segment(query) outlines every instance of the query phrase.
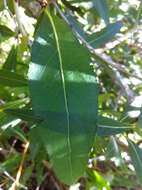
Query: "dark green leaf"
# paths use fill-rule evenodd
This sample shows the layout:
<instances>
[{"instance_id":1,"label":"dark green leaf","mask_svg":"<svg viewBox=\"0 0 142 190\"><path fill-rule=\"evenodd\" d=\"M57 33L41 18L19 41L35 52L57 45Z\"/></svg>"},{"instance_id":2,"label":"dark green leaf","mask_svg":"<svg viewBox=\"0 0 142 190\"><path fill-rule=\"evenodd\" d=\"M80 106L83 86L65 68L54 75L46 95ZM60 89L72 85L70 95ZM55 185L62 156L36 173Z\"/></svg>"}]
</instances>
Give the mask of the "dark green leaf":
<instances>
[{"instance_id":1,"label":"dark green leaf","mask_svg":"<svg viewBox=\"0 0 142 190\"><path fill-rule=\"evenodd\" d=\"M26 143L27 141L25 134L22 129L19 128L19 126L15 126L17 127L9 127L4 131L6 135L11 136L17 137L22 141Z\"/></svg>"},{"instance_id":2,"label":"dark green leaf","mask_svg":"<svg viewBox=\"0 0 142 190\"><path fill-rule=\"evenodd\" d=\"M14 116L28 122L33 122L31 123L36 122L40 122L41 120L41 119L35 116L33 112L33 111L26 109L8 109L4 111L6 112L5 113L9 114L10 115Z\"/></svg>"},{"instance_id":3,"label":"dark green leaf","mask_svg":"<svg viewBox=\"0 0 142 190\"><path fill-rule=\"evenodd\" d=\"M16 70L17 58L17 48L14 47L16 46L12 46L11 50L6 61L3 66L3 69L6 69L10 71L15 71Z\"/></svg>"},{"instance_id":4,"label":"dark green leaf","mask_svg":"<svg viewBox=\"0 0 142 190\"><path fill-rule=\"evenodd\" d=\"M108 136L115 135L119 133L121 133L125 131L133 129L133 127L120 122L112 119L100 116L99 116L98 120L98 124L97 135L100 136Z\"/></svg>"},{"instance_id":5,"label":"dark green leaf","mask_svg":"<svg viewBox=\"0 0 142 190\"><path fill-rule=\"evenodd\" d=\"M36 114L44 118L46 120L39 127L42 138L46 146L55 170L58 177L67 184L73 184L83 174L90 149L93 144L96 129L97 109L97 86L93 71L93 69L89 65L89 56L85 49L82 47L73 35L67 25L58 18L49 16L49 18L45 17L36 36L32 49L31 61L29 70L30 90L33 107Z\"/></svg>"},{"instance_id":6,"label":"dark green leaf","mask_svg":"<svg viewBox=\"0 0 142 190\"><path fill-rule=\"evenodd\" d=\"M42 141L41 141L39 132L38 127L37 127L34 125L33 125L30 130L29 137L30 135L30 151L32 159L34 160L41 147L42 143Z\"/></svg>"},{"instance_id":7,"label":"dark green leaf","mask_svg":"<svg viewBox=\"0 0 142 190\"><path fill-rule=\"evenodd\" d=\"M4 70L0 70L0 84L3 85L11 87L19 87L26 86L28 85L28 81L22 76L14 72L11 72L7 70L2 69Z\"/></svg>"},{"instance_id":8,"label":"dark green leaf","mask_svg":"<svg viewBox=\"0 0 142 190\"><path fill-rule=\"evenodd\" d=\"M87 40L90 45L94 48L99 48L114 37L116 34L117 33L121 30L120 29L123 25L121 21L118 21L118 22L111 24L107 25L106 28L102 29L100 32L96 32L96 33L89 36L88 37L86 40Z\"/></svg>"},{"instance_id":9,"label":"dark green leaf","mask_svg":"<svg viewBox=\"0 0 142 190\"><path fill-rule=\"evenodd\" d=\"M129 139L128 143L129 141L129 146L130 154L132 161L136 171L136 174L139 179L140 184L142 185L142 149L139 148L138 145L137 145L131 141Z\"/></svg>"},{"instance_id":10,"label":"dark green leaf","mask_svg":"<svg viewBox=\"0 0 142 190\"><path fill-rule=\"evenodd\" d=\"M138 120L138 124L141 129L142 127L142 106L140 109L140 114Z\"/></svg>"},{"instance_id":11,"label":"dark green leaf","mask_svg":"<svg viewBox=\"0 0 142 190\"><path fill-rule=\"evenodd\" d=\"M10 37L15 36L15 34L12 30L7 27L3 25L0 25L0 35L3 37Z\"/></svg>"}]
</instances>

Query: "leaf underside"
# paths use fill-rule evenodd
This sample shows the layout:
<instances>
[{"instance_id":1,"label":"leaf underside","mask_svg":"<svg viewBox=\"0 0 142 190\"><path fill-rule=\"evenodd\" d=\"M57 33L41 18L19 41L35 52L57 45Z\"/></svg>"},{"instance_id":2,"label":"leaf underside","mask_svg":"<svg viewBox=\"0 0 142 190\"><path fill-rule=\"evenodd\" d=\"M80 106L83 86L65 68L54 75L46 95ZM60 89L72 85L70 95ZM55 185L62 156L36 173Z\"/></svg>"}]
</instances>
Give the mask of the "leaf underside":
<instances>
[{"instance_id":1,"label":"leaf underside","mask_svg":"<svg viewBox=\"0 0 142 190\"><path fill-rule=\"evenodd\" d=\"M93 144L96 131L97 107L97 85L93 70L89 64L89 56L87 52L80 44L74 36L66 24L57 17L51 17L48 12L48 17L45 15L35 39L32 49L31 61L29 69L29 78L30 92L33 108L36 114L44 119L44 121L38 128L42 139L48 151L54 169L58 177L65 183L69 185L75 183L80 176L82 176L86 165L90 149Z\"/></svg>"}]
</instances>

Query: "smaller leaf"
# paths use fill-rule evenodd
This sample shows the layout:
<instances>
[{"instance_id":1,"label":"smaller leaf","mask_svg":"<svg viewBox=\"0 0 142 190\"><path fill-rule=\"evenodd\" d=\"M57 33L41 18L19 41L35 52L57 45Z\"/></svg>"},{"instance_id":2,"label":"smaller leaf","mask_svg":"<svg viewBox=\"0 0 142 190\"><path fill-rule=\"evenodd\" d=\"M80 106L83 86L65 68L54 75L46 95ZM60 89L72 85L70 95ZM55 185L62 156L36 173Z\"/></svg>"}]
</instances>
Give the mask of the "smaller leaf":
<instances>
[{"instance_id":1,"label":"smaller leaf","mask_svg":"<svg viewBox=\"0 0 142 190\"><path fill-rule=\"evenodd\" d=\"M17 48L14 47L16 46L12 46L11 50L6 61L3 66L3 69L8 69L6 70L13 71L11 70L15 71L16 70L17 58Z\"/></svg>"},{"instance_id":2,"label":"smaller leaf","mask_svg":"<svg viewBox=\"0 0 142 190\"><path fill-rule=\"evenodd\" d=\"M117 33L121 30L120 29L123 25L121 21L118 21L112 24L107 25L105 28L98 32L96 32L96 33L89 36L88 37L87 39L86 39L89 44L94 48L97 49L95 48L99 48L114 37L116 34Z\"/></svg>"},{"instance_id":3,"label":"smaller leaf","mask_svg":"<svg viewBox=\"0 0 142 190\"><path fill-rule=\"evenodd\" d=\"M31 164L31 165L25 168L24 171L23 173L22 171L23 175L23 181L22 179L23 183L24 184L28 183L27 182L30 178L32 174L32 172L34 168L34 164Z\"/></svg>"},{"instance_id":4,"label":"smaller leaf","mask_svg":"<svg viewBox=\"0 0 142 190\"><path fill-rule=\"evenodd\" d=\"M31 158L34 160L40 149L42 144L41 139L39 133L38 127L37 127L34 125L33 125L30 130L29 137L30 135L30 148Z\"/></svg>"},{"instance_id":5,"label":"smaller leaf","mask_svg":"<svg viewBox=\"0 0 142 190\"><path fill-rule=\"evenodd\" d=\"M100 136L110 136L118 134L123 132L129 130L133 129L133 127L120 122L112 119L100 116L98 118L98 124L97 135Z\"/></svg>"},{"instance_id":6,"label":"smaller leaf","mask_svg":"<svg viewBox=\"0 0 142 190\"><path fill-rule=\"evenodd\" d=\"M138 120L138 125L141 129L142 127L142 106L140 109L140 114Z\"/></svg>"},{"instance_id":7,"label":"smaller leaf","mask_svg":"<svg viewBox=\"0 0 142 190\"><path fill-rule=\"evenodd\" d=\"M107 0L93 0L93 2L99 14L104 20L107 26L108 23L109 25L109 10L107 2Z\"/></svg>"},{"instance_id":8,"label":"smaller leaf","mask_svg":"<svg viewBox=\"0 0 142 190\"><path fill-rule=\"evenodd\" d=\"M13 172L16 171L18 166L19 166L21 159L21 155L17 154L15 154L9 158L4 162L1 164L2 168L9 172Z\"/></svg>"},{"instance_id":9,"label":"smaller leaf","mask_svg":"<svg viewBox=\"0 0 142 190\"><path fill-rule=\"evenodd\" d=\"M139 179L140 184L142 185L142 149L139 148L138 145L137 145L131 141L130 140L128 141L129 145L130 155L134 166L136 171L136 174Z\"/></svg>"},{"instance_id":10,"label":"smaller leaf","mask_svg":"<svg viewBox=\"0 0 142 190\"><path fill-rule=\"evenodd\" d=\"M74 30L77 31L78 34L83 38L85 38L85 36L84 32L81 27L79 23L78 24L77 20L74 19L71 15L67 14L67 16L66 16L70 23L71 23Z\"/></svg>"},{"instance_id":11,"label":"smaller leaf","mask_svg":"<svg viewBox=\"0 0 142 190\"><path fill-rule=\"evenodd\" d=\"M27 141L25 134L22 129L18 128L20 127L18 126L14 127L9 127L5 130L5 134L9 136L15 136L16 138L16 136L22 141L26 143Z\"/></svg>"},{"instance_id":12,"label":"smaller leaf","mask_svg":"<svg viewBox=\"0 0 142 190\"><path fill-rule=\"evenodd\" d=\"M0 105L0 110L4 110L3 111L13 108L16 108L23 104L25 104L28 100L29 102L29 98L25 98L21 99L13 101L8 102L4 104Z\"/></svg>"},{"instance_id":13,"label":"smaller leaf","mask_svg":"<svg viewBox=\"0 0 142 190\"><path fill-rule=\"evenodd\" d=\"M15 36L15 34L12 30L7 27L3 25L0 25L0 32L1 36L6 37L10 37Z\"/></svg>"},{"instance_id":14,"label":"smaller leaf","mask_svg":"<svg viewBox=\"0 0 142 190\"><path fill-rule=\"evenodd\" d=\"M10 115L14 116L28 122L33 122L31 123L35 122L39 122L42 120L40 118L35 116L33 112L34 111L32 111L28 109L9 109L5 110L5 114L6 113Z\"/></svg>"},{"instance_id":15,"label":"smaller leaf","mask_svg":"<svg viewBox=\"0 0 142 190\"><path fill-rule=\"evenodd\" d=\"M90 169L87 169L87 173L91 181L95 186L96 188L102 190L104 188L108 190L111 190L110 186L108 185L106 180L100 175L99 174L99 173Z\"/></svg>"},{"instance_id":16,"label":"smaller leaf","mask_svg":"<svg viewBox=\"0 0 142 190\"><path fill-rule=\"evenodd\" d=\"M114 137L112 136L111 135L109 142L106 153L106 155L105 155L107 160L108 160L113 157L115 157L119 158L120 156L120 150Z\"/></svg>"},{"instance_id":17,"label":"smaller leaf","mask_svg":"<svg viewBox=\"0 0 142 190\"><path fill-rule=\"evenodd\" d=\"M14 72L11 72L7 70L3 69L4 70L0 70L0 84L3 85L11 87L19 87L26 86L28 85L28 81L21 75L18 74Z\"/></svg>"}]
</instances>

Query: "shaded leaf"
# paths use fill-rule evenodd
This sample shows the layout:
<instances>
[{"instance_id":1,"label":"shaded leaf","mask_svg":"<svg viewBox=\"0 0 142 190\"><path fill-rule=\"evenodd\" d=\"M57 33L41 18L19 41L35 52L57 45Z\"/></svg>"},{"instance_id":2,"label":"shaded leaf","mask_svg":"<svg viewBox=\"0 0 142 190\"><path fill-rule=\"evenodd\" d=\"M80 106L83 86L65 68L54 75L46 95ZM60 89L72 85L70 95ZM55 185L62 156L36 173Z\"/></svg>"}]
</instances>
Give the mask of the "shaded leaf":
<instances>
[{"instance_id":1,"label":"shaded leaf","mask_svg":"<svg viewBox=\"0 0 142 190\"><path fill-rule=\"evenodd\" d=\"M15 36L15 34L12 30L7 27L3 25L0 25L0 32L1 36L6 37L10 37Z\"/></svg>"},{"instance_id":2,"label":"shaded leaf","mask_svg":"<svg viewBox=\"0 0 142 190\"><path fill-rule=\"evenodd\" d=\"M14 116L21 119L25 121L35 123L33 122L38 122L42 121L40 118L35 116L33 112L33 111L26 109L8 109L4 111L6 112L5 113L9 114L10 115Z\"/></svg>"},{"instance_id":3,"label":"shaded leaf","mask_svg":"<svg viewBox=\"0 0 142 190\"><path fill-rule=\"evenodd\" d=\"M142 127L142 106L140 109L140 114L138 120L138 124L141 129Z\"/></svg>"},{"instance_id":4,"label":"shaded leaf","mask_svg":"<svg viewBox=\"0 0 142 190\"><path fill-rule=\"evenodd\" d=\"M42 141L41 141L39 132L38 127L37 127L34 125L33 125L30 130L29 137L30 135L30 148L31 158L34 160L38 153L41 147L42 143Z\"/></svg>"},{"instance_id":5,"label":"shaded leaf","mask_svg":"<svg viewBox=\"0 0 142 190\"><path fill-rule=\"evenodd\" d=\"M100 116L98 118L98 124L97 135L100 136L109 136L118 134L123 132L129 130L133 129L133 127L120 122L112 119Z\"/></svg>"},{"instance_id":6,"label":"shaded leaf","mask_svg":"<svg viewBox=\"0 0 142 190\"><path fill-rule=\"evenodd\" d=\"M22 76L14 72L11 72L7 70L3 69L4 70L0 70L0 84L3 85L11 87L17 87L26 86L28 85L28 81Z\"/></svg>"},{"instance_id":7,"label":"shaded leaf","mask_svg":"<svg viewBox=\"0 0 142 190\"><path fill-rule=\"evenodd\" d=\"M6 69L10 71L12 70L15 71L16 70L17 58L17 48L14 47L16 46L12 46L11 50L6 61L3 66L3 69Z\"/></svg>"},{"instance_id":8,"label":"shaded leaf","mask_svg":"<svg viewBox=\"0 0 142 190\"><path fill-rule=\"evenodd\" d=\"M14 127L9 127L5 130L5 134L9 136L12 136L17 137L22 141L26 143L27 141L25 134L22 129L18 128L20 127L18 126Z\"/></svg>"},{"instance_id":9,"label":"shaded leaf","mask_svg":"<svg viewBox=\"0 0 142 190\"><path fill-rule=\"evenodd\" d=\"M139 179L140 184L142 185L142 149L139 148L138 145L137 145L131 141L130 140L128 141L129 145L130 155L134 166L136 171L136 174Z\"/></svg>"},{"instance_id":10,"label":"shaded leaf","mask_svg":"<svg viewBox=\"0 0 142 190\"><path fill-rule=\"evenodd\" d=\"M97 109L97 86L93 71L93 70L89 65L89 56L85 49L81 46L68 27L64 22L57 17L52 17L48 14L49 18L45 17L36 36L32 49L31 61L29 71L30 87L30 91L33 107L36 114L44 118L45 122L38 126L41 136L50 156L54 168L58 177L66 184L73 184L83 174L88 157L88 154L93 143L96 129Z\"/></svg>"},{"instance_id":11,"label":"shaded leaf","mask_svg":"<svg viewBox=\"0 0 142 190\"><path fill-rule=\"evenodd\" d=\"M25 98L17 100L13 101L10 101L1 105L0 104L0 109L4 111L12 108L16 108L20 106L21 105L22 105L28 101L29 101L29 98Z\"/></svg>"}]
</instances>

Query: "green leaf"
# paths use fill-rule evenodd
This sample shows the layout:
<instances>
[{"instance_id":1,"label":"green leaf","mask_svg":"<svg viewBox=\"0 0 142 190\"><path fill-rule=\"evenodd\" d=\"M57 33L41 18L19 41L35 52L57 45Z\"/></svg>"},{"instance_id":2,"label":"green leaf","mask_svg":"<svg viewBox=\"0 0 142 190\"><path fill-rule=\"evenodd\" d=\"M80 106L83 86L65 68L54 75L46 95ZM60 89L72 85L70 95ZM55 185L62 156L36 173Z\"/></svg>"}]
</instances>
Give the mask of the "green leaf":
<instances>
[{"instance_id":1,"label":"green leaf","mask_svg":"<svg viewBox=\"0 0 142 190\"><path fill-rule=\"evenodd\" d=\"M136 171L136 174L139 179L140 184L142 185L142 149L139 148L138 145L137 145L131 141L130 140L128 141L129 145L130 155L134 166Z\"/></svg>"},{"instance_id":2,"label":"green leaf","mask_svg":"<svg viewBox=\"0 0 142 190\"><path fill-rule=\"evenodd\" d=\"M14 72L11 72L7 70L3 69L4 70L0 70L0 84L3 85L11 87L19 87L26 86L28 85L28 81L22 76Z\"/></svg>"},{"instance_id":3,"label":"green leaf","mask_svg":"<svg viewBox=\"0 0 142 190\"><path fill-rule=\"evenodd\" d=\"M66 16L69 22L71 23L72 27L75 31L77 31L78 34L83 38L85 38L85 36L84 32L81 27L79 23L78 23L76 19L74 19L71 15L67 14L66 15Z\"/></svg>"},{"instance_id":4,"label":"green leaf","mask_svg":"<svg viewBox=\"0 0 142 190\"><path fill-rule=\"evenodd\" d=\"M31 61L29 71L30 87L30 91L33 107L36 114L44 118L45 122L38 126L41 136L50 156L54 168L57 175L65 184L74 184L81 175L82 177L88 158L88 154L93 144L96 130L97 108L97 85L93 70L89 65L89 56L87 52L79 43L65 23L57 17L51 17L48 12L48 18L46 15L37 34L32 49Z\"/></svg>"},{"instance_id":5,"label":"green leaf","mask_svg":"<svg viewBox=\"0 0 142 190\"><path fill-rule=\"evenodd\" d=\"M96 32L96 33L89 36L88 37L87 39L86 39L89 44L94 48L97 49L95 48L99 48L114 37L116 34L117 33L121 30L120 29L123 25L121 21L118 21L112 24L108 24L105 28L98 32Z\"/></svg>"},{"instance_id":6,"label":"green leaf","mask_svg":"<svg viewBox=\"0 0 142 190\"><path fill-rule=\"evenodd\" d=\"M115 139L113 136L111 136L109 142L108 147L107 145L107 150L105 156L107 160L110 160L110 158L115 157L119 159L121 154L120 153L120 148L119 148Z\"/></svg>"},{"instance_id":7,"label":"green leaf","mask_svg":"<svg viewBox=\"0 0 142 190\"><path fill-rule=\"evenodd\" d=\"M34 111L32 111L28 109L9 109L5 110L5 114L6 113L10 115L14 116L28 122L33 122L31 123L35 122L39 122L42 121L40 118L35 116L33 112Z\"/></svg>"},{"instance_id":8,"label":"green leaf","mask_svg":"<svg viewBox=\"0 0 142 190\"><path fill-rule=\"evenodd\" d=\"M15 71L16 70L17 58L17 47L16 49L14 45L13 45L7 59L3 66L3 69L6 69L10 71Z\"/></svg>"},{"instance_id":9,"label":"green leaf","mask_svg":"<svg viewBox=\"0 0 142 190\"><path fill-rule=\"evenodd\" d=\"M17 137L22 141L26 143L27 141L26 136L23 130L19 128L21 127L17 126L15 127L9 127L5 130L5 134L9 136L12 136Z\"/></svg>"},{"instance_id":10,"label":"green leaf","mask_svg":"<svg viewBox=\"0 0 142 190\"><path fill-rule=\"evenodd\" d=\"M118 134L123 132L129 130L133 129L133 127L120 122L112 119L100 116L98 118L98 124L97 135L100 136L109 136Z\"/></svg>"},{"instance_id":11,"label":"green leaf","mask_svg":"<svg viewBox=\"0 0 142 190\"><path fill-rule=\"evenodd\" d=\"M12 30L7 27L3 25L0 25L0 35L2 35L4 37L10 37L15 36L15 34Z\"/></svg>"},{"instance_id":12,"label":"green leaf","mask_svg":"<svg viewBox=\"0 0 142 190\"><path fill-rule=\"evenodd\" d=\"M93 0L93 2L99 14L104 20L107 26L108 23L109 25L109 11L108 7L107 0Z\"/></svg>"},{"instance_id":13,"label":"green leaf","mask_svg":"<svg viewBox=\"0 0 142 190\"><path fill-rule=\"evenodd\" d=\"M105 189L110 190L111 190L110 186L108 185L106 180L100 175L99 174L99 173L88 168L87 171L87 175L88 173L89 178L93 184L94 184L97 189L102 190L105 188Z\"/></svg>"},{"instance_id":14,"label":"green leaf","mask_svg":"<svg viewBox=\"0 0 142 190\"><path fill-rule=\"evenodd\" d=\"M30 152L32 160L34 160L41 147L42 143L42 141L41 141L39 132L38 127L37 127L34 125L33 125L30 130L29 137L30 135Z\"/></svg>"},{"instance_id":15,"label":"green leaf","mask_svg":"<svg viewBox=\"0 0 142 190\"><path fill-rule=\"evenodd\" d=\"M29 102L29 98L25 98L17 100L14 101L10 101L1 105L0 106L0 110L4 110L3 111L10 109L20 107L18 106L25 104L28 100Z\"/></svg>"},{"instance_id":16,"label":"green leaf","mask_svg":"<svg viewBox=\"0 0 142 190\"><path fill-rule=\"evenodd\" d=\"M140 109L140 114L138 120L138 125L141 129L142 127L142 106Z\"/></svg>"}]
</instances>

